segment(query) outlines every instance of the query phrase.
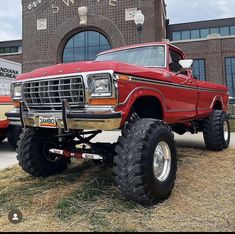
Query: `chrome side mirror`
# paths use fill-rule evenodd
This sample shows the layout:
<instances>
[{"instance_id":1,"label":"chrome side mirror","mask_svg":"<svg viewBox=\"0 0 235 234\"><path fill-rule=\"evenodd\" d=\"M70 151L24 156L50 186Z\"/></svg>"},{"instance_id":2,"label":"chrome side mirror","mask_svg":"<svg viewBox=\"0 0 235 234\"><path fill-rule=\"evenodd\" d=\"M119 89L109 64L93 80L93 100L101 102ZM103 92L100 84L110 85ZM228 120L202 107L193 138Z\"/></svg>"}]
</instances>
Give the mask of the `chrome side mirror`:
<instances>
[{"instance_id":1,"label":"chrome side mirror","mask_svg":"<svg viewBox=\"0 0 235 234\"><path fill-rule=\"evenodd\" d=\"M193 60L192 59L189 59L185 60L180 60L179 63L184 70L191 69L193 64Z\"/></svg>"}]
</instances>

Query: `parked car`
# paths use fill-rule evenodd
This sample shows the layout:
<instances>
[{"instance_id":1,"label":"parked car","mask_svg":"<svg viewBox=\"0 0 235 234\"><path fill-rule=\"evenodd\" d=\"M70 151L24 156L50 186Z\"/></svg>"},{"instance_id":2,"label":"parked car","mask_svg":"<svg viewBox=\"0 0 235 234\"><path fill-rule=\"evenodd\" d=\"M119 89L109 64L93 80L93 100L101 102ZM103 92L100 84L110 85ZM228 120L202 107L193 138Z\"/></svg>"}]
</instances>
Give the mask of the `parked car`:
<instances>
[{"instance_id":1,"label":"parked car","mask_svg":"<svg viewBox=\"0 0 235 234\"><path fill-rule=\"evenodd\" d=\"M5 115L5 113L13 109L14 108L14 104L12 99L10 96L10 86L11 82L15 79L17 75L21 73L21 64L6 60L2 59L0 59L0 142L7 138L9 143L14 148L18 147L17 146L17 142L22 129L21 126L13 125L9 125L9 121Z\"/></svg>"}]
</instances>

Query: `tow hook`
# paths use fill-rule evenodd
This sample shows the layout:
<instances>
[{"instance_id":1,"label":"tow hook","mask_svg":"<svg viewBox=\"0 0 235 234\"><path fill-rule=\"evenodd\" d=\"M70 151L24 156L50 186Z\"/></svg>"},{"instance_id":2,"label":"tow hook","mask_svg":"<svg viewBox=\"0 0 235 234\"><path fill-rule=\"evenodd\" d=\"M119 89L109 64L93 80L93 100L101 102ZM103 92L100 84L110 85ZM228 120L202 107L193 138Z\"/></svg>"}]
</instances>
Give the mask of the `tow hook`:
<instances>
[{"instance_id":1,"label":"tow hook","mask_svg":"<svg viewBox=\"0 0 235 234\"><path fill-rule=\"evenodd\" d=\"M72 152L64 150L56 149L51 149L48 151L54 154L61 155L67 158L71 158L84 159L101 160L103 160L103 157L99 155L95 154L88 153L76 152Z\"/></svg>"}]
</instances>

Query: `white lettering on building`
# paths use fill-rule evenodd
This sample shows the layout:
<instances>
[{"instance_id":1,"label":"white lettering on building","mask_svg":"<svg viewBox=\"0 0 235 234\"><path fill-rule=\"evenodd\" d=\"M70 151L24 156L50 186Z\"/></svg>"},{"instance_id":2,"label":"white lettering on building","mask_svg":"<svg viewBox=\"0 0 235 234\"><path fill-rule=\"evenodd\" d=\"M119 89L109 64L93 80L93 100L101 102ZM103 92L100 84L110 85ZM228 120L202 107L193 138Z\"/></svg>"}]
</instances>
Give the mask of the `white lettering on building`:
<instances>
[{"instance_id":1,"label":"white lettering on building","mask_svg":"<svg viewBox=\"0 0 235 234\"><path fill-rule=\"evenodd\" d=\"M68 7L72 6L74 4L75 0L62 0L64 4ZM57 14L60 10L59 6L58 6L54 4L51 5L52 11L54 14ZM116 6L118 2L118 0L109 0L109 5L112 6L116 7ZM101 0L96 0L96 2L101 2Z\"/></svg>"},{"instance_id":2,"label":"white lettering on building","mask_svg":"<svg viewBox=\"0 0 235 234\"><path fill-rule=\"evenodd\" d=\"M55 13L56 15L59 11L60 10L58 6L55 6L53 3L52 7L54 15Z\"/></svg>"},{"instance_id":3,"label":"white lettering on building","mask_svg":"<svg viewBox=\"0 0 235 234\"><path fill-rule=\"evenodd\" d=\"M109 5L114 6L116 6L117 2L117 0L109 0Z\"/></svg>"},{"instance_id":4,"label":"white lettering on building","mask_svg":"<svg viewBox=\"0 0 235 234\"><path fill-rule=\"evenodd\" d=\"M114 6L116 6L117 2L117 0L109 0L109 5ZM97 0L97 2L100 2L100 0Z\"/></svg>"},{"instance_id":5,"label":"white lettering on building","mask_svg":"<svg viewBox=\"0 0 235 234\"><path fill-rule=\"evenodd\" d=\"M74 0L61 0L69 7L70 7L70 3L73 4L74 4Z\"/></svg>"}]
</instances>

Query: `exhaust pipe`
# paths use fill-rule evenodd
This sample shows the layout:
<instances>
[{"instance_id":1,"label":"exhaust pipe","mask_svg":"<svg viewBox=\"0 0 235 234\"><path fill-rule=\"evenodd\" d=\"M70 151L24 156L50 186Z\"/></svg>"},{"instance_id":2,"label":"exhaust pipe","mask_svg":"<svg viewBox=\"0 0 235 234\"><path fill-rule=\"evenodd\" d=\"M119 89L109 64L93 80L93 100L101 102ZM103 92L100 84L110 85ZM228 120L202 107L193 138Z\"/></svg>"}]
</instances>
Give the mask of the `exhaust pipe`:
<instances>
[{"instance_id":1,"label":"exhaust pipe","mask_svg":"<svg viewBox=\"0 0 235 234\"><path fill-rule=\"evenodd\" d=\"M51 149L48 151L54 154L61 155L67 158L71 158L84 159L101 160L103 160L103 157L99 155L95 154L86 153L78 152L72 152L64 150L56 149Z\"/></svg>"}]
</instances>

